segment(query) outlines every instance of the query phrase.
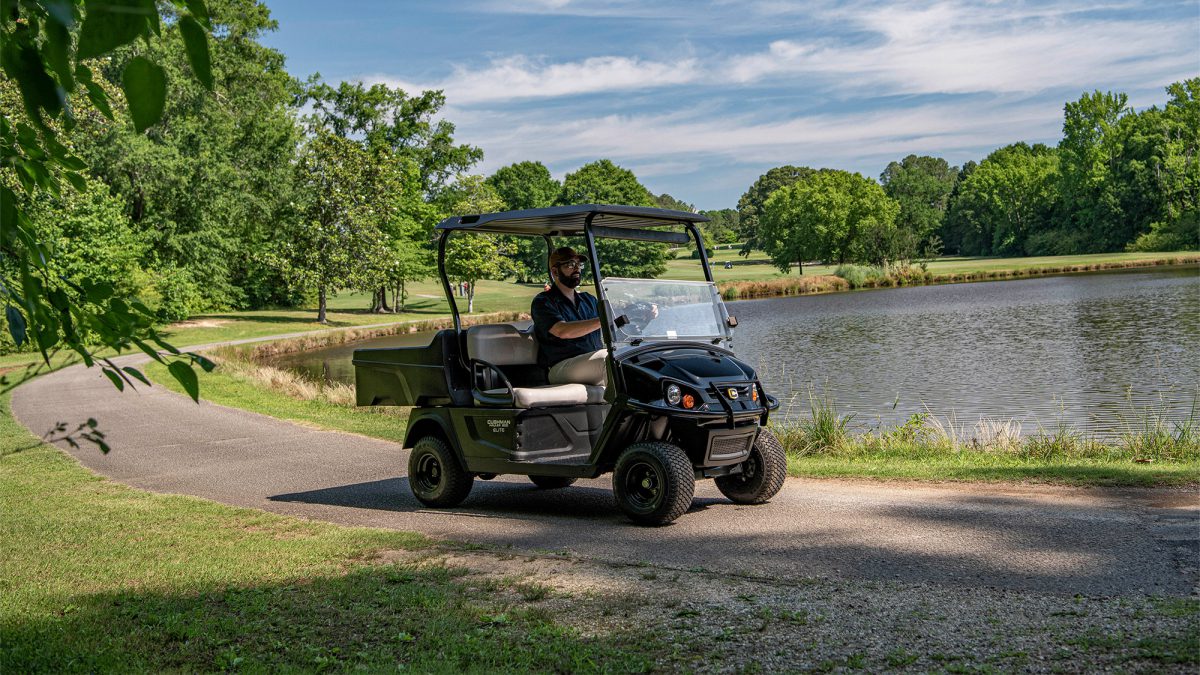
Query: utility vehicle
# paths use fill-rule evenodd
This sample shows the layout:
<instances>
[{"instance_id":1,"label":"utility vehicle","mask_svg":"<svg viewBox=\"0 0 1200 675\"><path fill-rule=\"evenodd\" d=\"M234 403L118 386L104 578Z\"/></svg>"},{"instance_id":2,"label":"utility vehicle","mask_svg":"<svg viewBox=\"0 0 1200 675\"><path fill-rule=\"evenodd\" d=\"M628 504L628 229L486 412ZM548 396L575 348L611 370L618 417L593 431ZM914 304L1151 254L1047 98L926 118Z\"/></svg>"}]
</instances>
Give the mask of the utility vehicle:
<instances>
[{"instance_id":1,"label":"utility vehicle","mask_svg":"<svg viewBox=\"0 0 1200 675\"><path fill-rule=\"evenodd\" d=\"M734 357L731 342L736 319L728 314L714 283L698 225L709 218L688 212L628 206L581 205L451 217L436 226L439 275L453 314L454 328L439 331L428 346L355 350L357 405L413 406L403 445L410 449L408 484L419 501L431 507L452 507L466 499L476 478L488 480L502 474L527 475L538 488L556 489L612 471L616 505L635 522L656 525L670 523L690 508L696 480L713 478L723 495L740 504L763 504L781 490L786 471L785 452L766 424L779 402L765 391L753 368ZM445 268L448 239L482 234L541 237L551 252L558 237L584 241L606 350L607 385L548 384L545 370L537 365L538 348L533 330L511 323L463 326ZM682 281L604 277L595 240L605 238L695 246L706 281Z\"/></svg>"}]
</instances>

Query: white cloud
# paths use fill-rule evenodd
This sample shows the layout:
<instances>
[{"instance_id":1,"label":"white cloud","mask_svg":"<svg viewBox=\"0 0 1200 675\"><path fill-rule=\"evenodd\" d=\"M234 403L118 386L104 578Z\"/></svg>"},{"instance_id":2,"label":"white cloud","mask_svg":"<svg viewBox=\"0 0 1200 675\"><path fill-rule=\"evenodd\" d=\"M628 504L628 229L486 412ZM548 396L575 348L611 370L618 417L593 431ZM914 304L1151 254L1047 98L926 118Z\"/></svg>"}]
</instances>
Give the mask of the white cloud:
<instances>
[{"instance_id":1,"label":"white cloud","mask_svg":"<svg viewBox=\"0 0 1200 675\"><path fill-rule=\"evenodd\" d=\"M1000 4L986 8L957 3L942 3L925 6L838 10L845 27L864 31L873 37L866 44L833 38L814 40L776 40L763 52L733 57L726 68L727 80L744 83L783 77L822 78L836 83L838 89L873 88L863 93L908 94L994 92L1028 92L1100 82L1114 86L1180 78L1195 70L1197 55L1193 41L1196 25L1149 20L1114 20L1071 15L1060 8L1050 8L1041 14Z\"/></svg>"},{"instance_id":2,"label":"white cloud","mask_svg":"<svg viewBox=\"0 0 1200 675\"><path fill-rule=\"evenodd\" d=\"M622 91L649 90L676 86L721 87L790 81L843 96L993 92L1033 92L1059 87L1089 87L1098 82L1114 87L1180 79L1196 71L1195 22L1142 19L1118 20L1080 11L1082 6L1063 4L1032 9L1023 5L940 2L878 7L864 4L805 7L814 23L838 28L821 31L821 36L775 39L762 50L730 54L711 53L702 59L690 54L671 60L649 60L635 56L609 54L565 62L523 55L496 57L481 68L458 64L448 76L432 82L406 82L381 74L363 78L418 89L441 88L457 106ZM756 12L780 12L781 7L758 5Z\"/></svg>"},{"instance_id":3,"label":"white cloud","mask_svg":"<svg viewBox=\"0 0 1200 675\"><path fill-rule=\"evenodd\" d=\"M547 98L612 91L647 89L695 82L700 75L696 60L689 58L667 63L642 60L635 57L603 56L565 63L549 63L523 55L493 60L486 68L475 71L459 66L451 76L441 81L422 85L400 81L385 75L375 75L362 78L366 83L382 82L408 90L429 89L442 89L457 106L533 98Z\"/></svg>"},{"instance_id":4,"label":"white cloud","mask_svg":"<svg viewBox=\"0 0 1200 675\"><path fill-rule=\"evenodd\" d=\"M647 175L711 168L712 163L799 164L840 167L860 164L863 157L899 157L909 153L953 154L1018 141L1056 135L1060 121L1057 107L1017 100L981 106L977 103L931 104L900 110L815 115L770 122L755 122L747 116L685 118L680 115L616 115L561 121L522 122L517 115L503 117L484 128L465 122L460 128L470 141L488 149L487 171L520 159L537 158L548 164L562 165L604 157L637 163Z\"/></svg>"}]
</instances>

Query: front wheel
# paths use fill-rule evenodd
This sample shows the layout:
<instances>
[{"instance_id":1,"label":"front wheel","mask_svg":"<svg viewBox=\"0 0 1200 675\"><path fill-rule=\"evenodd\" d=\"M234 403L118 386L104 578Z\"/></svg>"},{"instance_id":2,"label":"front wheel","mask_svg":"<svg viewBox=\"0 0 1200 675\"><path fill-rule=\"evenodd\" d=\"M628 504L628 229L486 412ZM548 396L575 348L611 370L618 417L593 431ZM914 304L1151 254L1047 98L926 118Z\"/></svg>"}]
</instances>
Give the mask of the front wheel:
<instances>
[{"instance_id":1,"label":"front wheel","mask_svg":"<svg viewBox=\"0 0 1200 675\"><path fill-rule=\"evenodd\" d=\"M462 502L469 494L473 485L473 476L465 471L452 450L442 439L436 436L425 436L417 441L410 456L408 466L408 477L413 495L426 506L447 508L455 506Z\"/></svg>"},{"instance_id":2,"label":"front wheel","mask_svg":"<svg viewBox=\"0 0 1200 675\"><path fill-rule=\"evenodd\" d=\"M646 442L631 445L619 457L614 470L614 494L618 507L634 522L649 525L663 525L674 521L690 507L693 499L695 484L694 470L685 452L677 446L661 442Z\"/></svg>"},{"instance_id":3,"label":"front wheel","mask_svg":"<svg viewBox=\"0 0 1200 675\"><path fill-rule=\"evenodd\" d=\"M783 486L787 470L787 459L783 446L770 429L761 429L748 457L742 464L741 473L716 478L715 483L719 490L732 501L739 504L761 504L766 502L777 494Z\"/></svg>"}]
</instances>

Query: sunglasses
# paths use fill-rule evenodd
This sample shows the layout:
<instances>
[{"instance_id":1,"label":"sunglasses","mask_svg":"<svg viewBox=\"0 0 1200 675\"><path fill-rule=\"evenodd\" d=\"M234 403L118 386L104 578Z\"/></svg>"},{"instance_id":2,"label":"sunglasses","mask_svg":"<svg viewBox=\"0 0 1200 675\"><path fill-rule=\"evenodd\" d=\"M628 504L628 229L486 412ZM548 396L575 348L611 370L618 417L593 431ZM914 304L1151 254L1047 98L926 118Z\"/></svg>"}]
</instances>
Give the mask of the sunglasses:
<instances>
[{"instance_id":1,"label":"sunglasses","mask_svg":"<svg viewBox=\"0 0 1200 675\"><path fill-rule=\"evenodd\" d=\"M582 263L575 261L569 261L567 262L561 263L557 266L560 268L564 268L570 270L582 270Z\"/></svg>"}]
</instances>

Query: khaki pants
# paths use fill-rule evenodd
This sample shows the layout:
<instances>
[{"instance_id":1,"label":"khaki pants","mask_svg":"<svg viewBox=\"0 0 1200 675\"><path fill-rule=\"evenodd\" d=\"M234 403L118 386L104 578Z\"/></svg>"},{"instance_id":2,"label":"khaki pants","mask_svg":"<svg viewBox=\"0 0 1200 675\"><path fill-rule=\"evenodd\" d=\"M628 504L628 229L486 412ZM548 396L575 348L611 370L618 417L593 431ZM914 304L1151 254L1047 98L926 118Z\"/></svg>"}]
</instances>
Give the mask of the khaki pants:
<instances>
[{"instance_id":1,"label":"khaki pants","mask_svg":"<svg viewBox=\"0 0 1200 675\"><path fill-rule=\"evenodd\" d=\"M550 384L558 384L577 383L604 386L606 382L606 364L607 350L602 349L592 353L584 354L566 359L551 366L549 370L548 377Z\"/></svg>"}]
</instances>

